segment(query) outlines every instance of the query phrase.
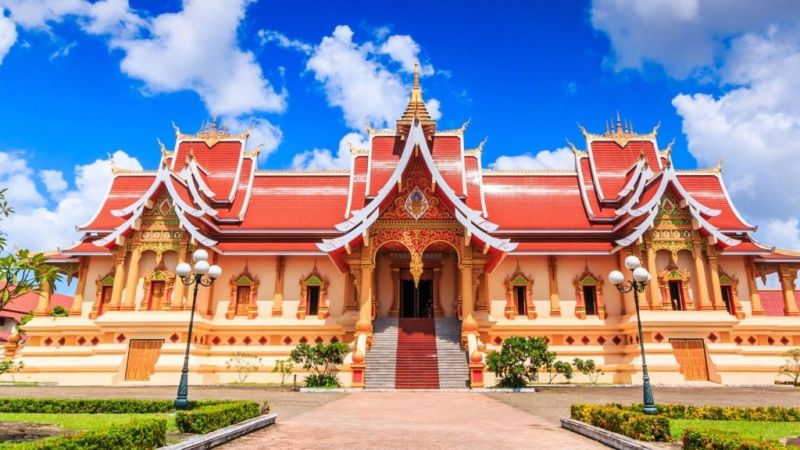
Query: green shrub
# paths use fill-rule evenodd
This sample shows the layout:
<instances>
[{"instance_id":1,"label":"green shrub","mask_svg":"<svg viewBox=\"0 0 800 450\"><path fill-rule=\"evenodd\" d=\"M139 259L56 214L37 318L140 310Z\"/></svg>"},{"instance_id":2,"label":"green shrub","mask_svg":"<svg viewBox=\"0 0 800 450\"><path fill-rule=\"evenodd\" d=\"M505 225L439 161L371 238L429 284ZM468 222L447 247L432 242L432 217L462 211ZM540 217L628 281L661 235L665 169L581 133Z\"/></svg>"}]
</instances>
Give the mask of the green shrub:
<instances>
[{"instance_id":1,"label":"green shrub","mask_svg":"<svg viewBox=\"0 0 800 450\"><path fill-rule=\"evenodd\" d=\"M604 373L601 369L596 367L595 361L591 359L587 359L575 358L573 361L575 368L581 373L587 376L592 384L596 384L600 376L604 374Z\"/></svg>"},{"instance_id":2,"label":"green shrub","mask_svg":"<svg viewBox=\"0 0 800 450\"><path fill-rule=\"evenodd\" d=\"M201 404L193 409L177 411L175 419L178 429L183 432L200 434L204 434L235 424L239 422L259 416L261 412L261 405L254 401L229 401L227 402L217 402L210 404Z\"/></svg>"},{"instance_id":3,"label":"green shrub","mask_svg":"<svg viewBox=\"0 0 800 450\"><path fill-rule=\"evenodd\" d=\"M669 419L663 416L650 416L637 411L633 411L616 404L606 405L575 404L571 406L571 418L614 432L636 439L644 441L651 441L666 442L670 440Z\"/></svg>"},{"instance_id":4,"label":"green shrub","mask_svg":"<svg viewBox=\"0 0 800 450\"><path fill-rule=\"evenodd\" d=\"M166 419L141 419L132 421L124 425L113 426L106 431L86 432L39 440L34 442L19 444L13 448L22 450L105 450L109 449L124 450L156 449L166 444Z\"/></svg>"},{"instance_id":5,"label":"green shrub","mask_svg":"<svg viewBox=\"0 0 800 450\"><path fill-rule=\"evenodd\" d=\"M498 380L497 386L508 388L521 388L538 381L538 373L541 368L555 367L556 353L547 350L547 340L540 337L527 337L511 336L503 341L500 351L494 351L489 354L486 360L488 369L493 372Z\"/></svg>"},{"instance_id":6,"label":"green shrub","mask_svg":"<svg viewBox=\"0 0 800 450\"><path fill-rule=\"evenodd\" d=\"M344 358L348 351L348 346L340 342L325 344L321 342L313 346L303 343L297 345L290 353L290 360L301 365L304 369L313 372L305 380L307 387L330 387L332 384L339 387L339 382L335 374L331 373L336 366L343 364Z\"/></svg>"},{"instance_id":7,"label":"green shrub","mask_svg":"<svg viewBox=\"0 0 800 450\"><path fill-rule=\"evenodd\" d=\"M735 433L712 431L700 431L688 429L684 433L682 439L684 450L787 450L791 448L778 442L765 440L743 438Z\"/></svg>"},{"instance_id":8,"label":"green shrub","mask_svg":"<svg viewBox=\"0 0 800 450\"><path fill-rule=\"evenodd\" d=\"M69 316L69 312L67 309L60 305L56 305L56 306L52 308L49 314L52 317L67 317Z\"/></svg>"},{"instance_id":9,"label":"green shrub","mask_svg":"<svg viewBox=\"0 0 800 450\"><path fill-rule=\"evenodd\" d=\"M800 408L784 407L745 407L723 406L698 406L674 404L658 404L657 407L660 414L672 419L724 420L729 421L752 421L775 422L800 422ZM642 411L642 404L623 406L626 410Z\"/></svg>"}]
</instances>

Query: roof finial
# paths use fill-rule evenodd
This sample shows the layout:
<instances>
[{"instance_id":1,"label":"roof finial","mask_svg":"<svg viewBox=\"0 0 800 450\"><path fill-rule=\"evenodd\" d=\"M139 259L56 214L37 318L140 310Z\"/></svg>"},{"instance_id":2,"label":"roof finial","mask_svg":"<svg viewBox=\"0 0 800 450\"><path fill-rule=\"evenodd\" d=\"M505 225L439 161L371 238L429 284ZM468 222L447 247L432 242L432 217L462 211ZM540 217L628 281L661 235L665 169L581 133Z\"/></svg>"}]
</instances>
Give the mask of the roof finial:
<instances>
[{"instance_id":1,"label":"roof finial","mask_svg":"<svg viewBox=\"0 0 800 450\"><path fill-rule=\"evenodd\" d=\"M617 109L616 114L616 128L617 132L621 132L622 130L622 125L619 111Z\"/></svg>"},{"instance_id":2,"label":"roof finial","mask_svg":"<svg viewBox=\"0 0 800 450\"><path fill-rule=\"evenodd\" d=\"M414 65L413 82L413 88L418 89L420 88L419 79L419 64L417 60Z\"/></svg>"},{"instance_id":3,"label":"roof finial","mask_svg":"<svg viewBox=\"0 0 800 450\"><path fill-rule=\"evenodd\" d=\"M605 133L608 134L609 134L610 130L609 128L609 124L608 120L605 120Z\"/></svg>"}]
</instances>

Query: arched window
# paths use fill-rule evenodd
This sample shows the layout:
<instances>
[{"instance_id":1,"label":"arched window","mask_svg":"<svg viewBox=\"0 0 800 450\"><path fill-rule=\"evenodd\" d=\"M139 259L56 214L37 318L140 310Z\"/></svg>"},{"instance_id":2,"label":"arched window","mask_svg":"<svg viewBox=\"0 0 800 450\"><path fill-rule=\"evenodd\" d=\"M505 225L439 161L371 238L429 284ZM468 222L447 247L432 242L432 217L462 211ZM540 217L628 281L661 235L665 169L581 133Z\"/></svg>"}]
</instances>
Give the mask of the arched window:
<instances>
[{"instance_id":1,"label":"arched window","mask_svg":"<svg viewBox=\"0 0 800 450\"><path fill-rule=\"evenodd\" d=\"M738 294L738 285L739 281L737 277L720 270L719 274L720 290L721 288L722 299L728 312L732 315L740 319L744 318L744 314L741 310L741 305Z\"/></svg>"},{"instance_id":2,"label":"arched window","mask_svg":"<svg viewBox=\"0 0 800 450\"><path fill-rule=\"evenodd\" d=\"M679 311L693 309L693 301L689 295L688 288L690 279L690 275L688 271L679 268L673 263L658 275L658 278L661 291L663 309Z\"/></svg>"},{"instance_id":3,"label":"arched window","mask_svg":"<svg viewBox=\"0 0 800 450\"><path fill-rule=\"evenodd\" d=\"M230 281L231 293L231 297L226 314L226 319L231 319L236 316L245 316L252 319L258 316L257 303L257 293L259 282L257 277L249 273L247 267L240 274L232 277Z\"/></svg>"},{"instance_id":4,"label":"arched window","mask_svg":"<svg viewBox=\"0 0 800 450\"><path fill-rule=\"evenodd\" d=\"M168 310L170 305L170 300L175 279L175 274L167 270L162 263L152 271L145 273L144 278L144 296L140 305L140 310L146 310L150 311L161 310Z\"/></svg>"},{"instance_id":5,"label":"arched window","mask_svg":"<svg viewBox=\"0 0 800 450\"><path fill-rule=\"evenodd\" d=\"M602 289L603 283L603 279L595 274L591 273L587 267L580 275L576 276L573 282L576 294L576 299L575 316L583 320L588 316L596 316L602 319L607 317Z\"/></svg>"},{"instance_id":6,"label":"arched window","mask_svg":"<svg viewBox=\"0 0 800 450\"><path fill-rule=\"evenodd\" d=\"M99 275L95 283L96 283L96 298L91 312L90 313L90 319L95 319L103 314L106 310L111 300L113 290L114 278L114 272L113 270L105 275Z\"/></svg>"},{"instance_id":7,"label":"arched window","mask_svg":"<svg viewBox=\"0 0 800 450\"><path fill-rule=\"evenodd\" d=\"M301 296L296 315L298 319L303 319L308 315L314 315L321 319L328 318L328 308L327 295L328 279L319 273L318 269L315 266L311 273L300 280L301 292Z\"/></svg>"},{"instance_id":8,"label":"arched window","mask_svg":"<svg viewBox=\"0 0 800 450\"><path fill-rule=\"evenodd\" d=\"M518 315L522 315L534 320L537 316L533 302L533 278L529 275L525 275L518 266L515 272L508 276L505 281L506 293L506 299L505 316L509 319L513 319Z\"/></svg>"}]
</instances>

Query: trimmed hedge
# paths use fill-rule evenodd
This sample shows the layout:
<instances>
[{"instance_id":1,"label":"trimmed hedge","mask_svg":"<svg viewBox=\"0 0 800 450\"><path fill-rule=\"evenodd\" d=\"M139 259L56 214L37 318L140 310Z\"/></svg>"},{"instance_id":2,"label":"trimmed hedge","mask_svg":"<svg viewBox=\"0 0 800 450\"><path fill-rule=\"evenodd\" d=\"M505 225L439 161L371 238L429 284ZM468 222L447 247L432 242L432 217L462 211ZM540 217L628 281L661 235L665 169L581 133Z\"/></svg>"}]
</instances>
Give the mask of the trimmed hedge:
<instances>
[{"instance_id":1,"label":"trimmed hedge","mask_svg":"<svg viewBox=\"0 0 800 450\"><path fill-rule=\"evenodd\" d=\"M136 414L167 413L174 410L173 402L165 400L104 399L39 399L17 398L1 398L0 403L0 412L19 413L38 413L71 414L79 413L94 414L106 413L111 414ZM191 402L189 407L196 407L196 402Z\"/></svg>"},{"instance_id":2,"label":"trimmed hedge","mask_svg":"<svg viewBox=\"0 0 800 450\"><path fill-rule=\"evenodd\" d=\"M753 407L711 406L697 406L674 404L658 404L657 408L660 414L672 419L688 419L711 420L740 421L785 422L800 422L800 408L782 407ZM618 405L626 410L637 411L642 411L643 406L639 404L624 406Z\"/></svg>"},{"instance_id":3,"label":"trimmed hedge","mask_svg":"<svg viewBox=\"0 0 800 450\"><path fill-rule=\"evenodd\" d=\"M16 445L14 449L25 450L106 450L110 449L121 450L151 450L166 445L166 419L138 419L123 425L112 426L106 431L85 432L40 440Z\"/></svg>"},{"instance_id":4,"label":"trimmed hedge","mask_svg":"<svg viewBox=\"0 0 800 450\"><path fill-rule=\"evenodd\" d=\"M576 404L571 406L571 418L614 432L619 433L637 440L648 441L668 442L671 437L668 417L660 416L651 416L625 408L621 405L600 405Z\"/></svg>"},{"instance_id":5,"label":"trimmed hedge","mask_svg":"<svg viewBox=\"0 0 800 450\"><path fill-rule=\"evenodd\" d=\"M731 433L715 431L699 431L688 429L684 433L682 439L684 450L788 450L797 447L789 447L778 442L774 441L744 438L735 433Z\"/></svg>"},{"instance_id":6,"label":"trimmed hedge","mask_svg":"<svg viewBox=\"0 0 800 450\"><path fill-rule=\"evenodd\" d=\"M261 413L261 407L256 401L231 401L212 404L201 405L193 409L182 411L177 411L175 419L178 429L184 432L204 434L259 416Z\"/></svg>"}]
</instances>

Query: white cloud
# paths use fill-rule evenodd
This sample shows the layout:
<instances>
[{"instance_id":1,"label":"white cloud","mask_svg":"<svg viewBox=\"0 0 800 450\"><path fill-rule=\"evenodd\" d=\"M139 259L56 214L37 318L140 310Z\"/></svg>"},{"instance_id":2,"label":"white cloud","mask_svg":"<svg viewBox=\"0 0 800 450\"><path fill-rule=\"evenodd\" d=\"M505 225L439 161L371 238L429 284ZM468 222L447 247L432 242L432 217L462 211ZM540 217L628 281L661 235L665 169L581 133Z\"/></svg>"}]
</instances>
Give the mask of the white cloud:
<instances>
[{"instance_id":1,"label":"white cloud","mask_svg":"<svg viewBox=\"0 0 800 450\"><path fill-rule=\"evenodd\" d=\"M17 211L22 211L45 204L46 200L37 190L34 180L34 172L28 165L23 152L16 151L12 152L0 152L0 187L4 187L8 188L5 197L11 206Z\"/></svg>"},{"instance_id":2,"label":"white cloud","mask_svg":"<svg viewBox=\"0 0 800 450\"><path fill-rule=\"evenodd\" d=\"M684 78L701 69L708 69L725 50L725 41L749 31L765 31L770 24L796 21L800 16L800 10L794 0L775 0L767 2L679 0L654 0L648 1L626 0L594 0L591 11L592 26L608 34L612 47L612 62L617 70L629 68L640 69L647 63L661 64L669 74L679 78Z\"/></svg>"},{"instance_id":3,"label":"white cloud","mask_svg":"<svg viewBox=\"0 0 800 450\"><path fill-rule=\"evenodd\" d=\"M2 8L0 8L0 64L2 64L3 60L12 46L13 46L17 39L17 33L15 24L12 20L4 16L4 12Z\"/></svg>"},{"instance_id":4,"label":"white cloud","mask_svg":"<svg viewBox=\"0 0 800 450\"><path fill-rule=\"evenodd\" d=\"M282 112L286 107L286 92L277 93L265 78L253 54L240 49L237 40L237 29L245 14L246 0L229 0L209 2L198 0L184 0L183 11L161 14L151 21L148 27L149 36L140 38L121 38L112 40L112 47L123 49L126 53L121 63L121 70L128 75L144 82L147 90L154 93L193 90L200 95L212 115L237 115L259 111Z\"/></svg>"},{"instance_id":5,"label":"white cloud","mask_svg":"<svg viewBox=\"0 0 800 450\"><path fill-rule=\"evenodd\" d=\"M63 172L59 170L39 170L39 176L49 194L54 195L60 194L67 189L68 185L63 176Z\"/></svg>"},{"instance_id":6,"label":"white cloud","mask_svg":"<svg viewBox=\"0 0 800 450\"><path fill-rule=\"evenodd\" d=\"M351 156L350 145L355 149L363 149L368 147L369 143L369 139L365 136L358 133L352 132L345 135L340 141L337 154L333 155L329 149L315 149L303 152L295 155L292 161L292 169L319 170L350 169Z\"/></svg>"},{"instance_id":7,"label":"white cloud","mask_svg":"<svg viewBox=\"0 0 800 450\"><path fill-rule=\"evenodd\" d=\"M128 0L107 0L94 3L87 7L86 16L89 18L84 20L83 27L85 31L91 34L100 35L108 34L119 37L126 36L131 36L147 25L147 22L133 11L129 7Z\"/></svg>"},{"instance_id":8,"label":"white cloud","mask_svg":"<svg viewBox=\"0 0 800 450\"><path fill-rule=\"evenodd\" d=\"M760 239L769 244L784 248L793 249L800 249L800 220L797 218L790 218L786 220L772 220L761 224L758 234Z\"/></svg>"},{"instance_id":9,"label":"white cloud","mask_svg":"<svg viewBox=\"0 0 800 450\"><path fill-rule=\"evenodd\" d=\"M499 170L530 170L573 169L575 165L573 152L568 147L562 147L552 151L548 150L543 150L538 152L534 155L528 153L512 156L500 156L493 162L489 164L489 168Z\"/></svg>"},{"instance_id":10,"label":"white cloud","mask_svg":"<svg viewBox=\"0 0 800 450\"><path fill-rule=\"evenodd\" d=\"M68 56L73 48L77 45L77 42L73 41L61 47L51 54L49 58L50 61Z\"/></svg>"},{"instance_id":11,"label":"white cloud","mask_svg":"<svg viewBox=\"0 0 800 450\"><path fill-rule=\"evenodd\" d=\"M430 115L433 120L438 120L442 117L441 108L441 102L437 99L433 98L425 102L426 108Z\"/></svg>"},{"instance_id":12,"label":"white cloud","mask_svg":"<svg viewBox=\"0 0 800 450\"><path fill-rule=\"evenodd\" d=\"M257 33L261 45L266 45L267 43L274 42L280 47L299 51L305 54L310 54L313 48L310 44L299 40L289 38L284 34L278 31L261 29Z\"/></svg>"},{"instance_id":13,"label":"white cloud","mask_svg":"<svg viewBox=\"0 0 800 450\"><path fill-rule=\"evenodd\" d=\"M409 35L392 35L379 47L379 52L388 55L394 60L400 64L402 69L408 73L412 73L415 65L418 61L418 56L420 49L417 43ZM420 67L420 76L426 76L433 75L435 71L432 65L423 63Z\"/></svg>"},{"instance_id":14,"label":"white cloud","mask_svg":"<svg viewBox=\"0 0 800 450\"><path fill-rule=\"evenodd\" d=\"M338 25L330 36L324 37L319 45L315 46L307 62L306 69L314 74L315 79L321 83L331 106L341 108L346 124L352 129L360 129L365 121L379 127L389 125L399 118L407 103L410 86L404 83L400 75L388 68L383 61L387 59L376 42L369 41L359 44L353 41L353 32L347 25ZM401 70L405 70L407 55L398 53L401 45L396 43L391 46L396 55L389 58L401 63ZM401 36L400 42L416 58L419 48L410 38ZM439 116L438 100L431 98L428 103L435 109L434 113ZM388 37L387 42L391 41L397 35Z\"/></svg>"},{"instance_id":15,"label":"white cloud","mask_svg":"<svg viewBox=\"0 0 800 450\"><path fill-rule=\"evenodd\" d=\"M254 117L235 118L227 117L222 121L222 125L233 133L241 133L250 128L250 134L247 143L247 150L253 150L261 146L261 153L260 158L265 159L279 146L283 135L281 129L264 118Z\"/></svg>"},{"instance_id":16,"label":"white cloud","mask_svg":"<svg viewBox=\"0 0 800 450\"><path fill-rule=\"evenodd\" d=\"M22 195L20 185L10 182L7 198L16 211L14 215L2 222L3 231L7 233L10 244L22 248L27 248L38 251L49 250L70 245L81 236L74 228L88 221L102 202L112 178L111 163L109 159L99 159L91 163L75 167L75 189L66 189L62 172L41 170L40 174L47 189L57 188L57 195L50 196L54 207L47 206L45 199L38 191L31 181L34 197L28 189L28 194ZM0 152L0 167L6 166L1 162L10 162L9 169L4 171L2 184L6 185L6 177L12 178L22 176L30 180L32 172L25 160L11 153ZM119 150L111 156L117 168L142 170L142 167L136 159ZM47 176L56 179L60 176L60 180L50 185L44 180ZM41 175L47 172L51 175Z\"/></svg>"}]
</instances>

